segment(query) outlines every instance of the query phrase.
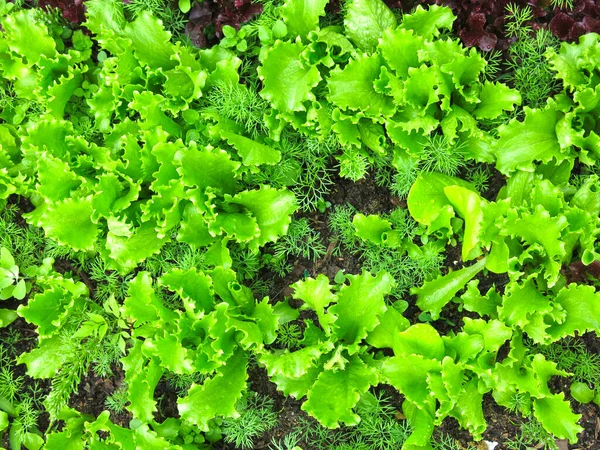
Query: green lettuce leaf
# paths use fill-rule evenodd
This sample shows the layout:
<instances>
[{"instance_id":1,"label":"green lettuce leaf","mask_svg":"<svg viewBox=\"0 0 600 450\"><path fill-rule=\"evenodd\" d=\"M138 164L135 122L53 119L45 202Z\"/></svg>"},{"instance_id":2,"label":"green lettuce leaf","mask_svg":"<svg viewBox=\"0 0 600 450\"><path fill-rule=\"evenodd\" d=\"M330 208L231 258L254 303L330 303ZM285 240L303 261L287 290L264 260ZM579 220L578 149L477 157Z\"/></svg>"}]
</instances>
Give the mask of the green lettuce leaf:
<instances>
[{"instance_id":1,"label":"green lettuce leaf","mask_svg":"<svg viewBox=\"0 0 600 450\"><path fill-rule=\"evenodd\" d=\"M241 397L246 387L247 371L247 355L239 349L228 359L225 365L218 369L216 374L201 385L193 384L186 396L178 399L178 409L182 418L191 423L198 426L201 431L210 431L209 421L216 417L238 417L239 415L235 408L237 402Z\"/></svg>"},{"instance_id":2,"label":"green lettuce leaf","mask_svg":"<svg viewBox=\"0 0 600 450\"><path fill-rule=\"evenodd\" d=\"M577 434L584 430L577 422L581 419L581 415L573 413L568 402L564 400L564 392L547 397L534 400L534 415L544 427L548 431L557 437L563 439L568 439L572 445L577 442Z\"/></svg>"},{"instance_id":3,"label":"green lettuce leaf","mask_svg":"<svg viewBox=\"0 0 600 450\"><path fill-rule=\"evenodd\" d=\"M304 39L307 37L309 32L319 28L319 17L325 15L325 7L328 0L286 0L284 4L280 8L281 16L288 28L288 35L293 40L297 35Z\"/></svg>"},{"instance_id":4,"label":"green lettuce leaf","mask_svg":"<svg viewBox=\"0 0 600 450\"><path fill-rule=\"evenodd\" d=\"M432 281L425 282L423 286L419 288L411 288L411 293L417 296L417 305L422 311L429 312L434 320L438 319L441 311L444 306L451 301L454 296L476 275L485 267L486 259L484 258L472 265L439 277Z\"/></svg>"},{"instance_id":5,"label":"green lettuce leaf","mask_svg":"<svg viewBox=\"0 0 600 450\"><path fill-rule=\"evenodd\" d=\"M317 100L312 90L320 82L321 78L319 71L316 66L310 66L302 57L305 47L299 42L294 43L278 41L270 49L261 60L262 64L257 70L260 78L263 82L263 89L259 92L263 98L272 103L277 110L288 113L307 110L304 102Z\"/></svg>"},{"instance_id":6,"label":"green lettuce leaf","mask_svg":"<svg viewBox=\"0 0 600 450\"><path fill-rule=\"evenodd\" d=\"M341 109L349 109L361 111L369 117L391 116L396 108L392 98L375 90L374 82L379 78L383 63L382 57L377 54L370 56L363 54L350 61L343 69L335 69L330 75L328 82L329 93L328 100Z\"/></svg>"},{"instance_id":7,"label":"green lettuce leaf","mask_svg":"<svg viewBox=\"0 0 600 450\"><path fill-rule=\"evenodd\" d=\"M396 27L397 23L395 16L389 8L380 0L351 0L346 3L345 7L344 26L347 37L361 50L371 52L377 47L379 38L381 38L385 30Z\"/></svg>"},{"instance_id":8,"label":"green lettuce leaf","mask_svg":"<svg viewBox=\"0 0 600 450\"><path fill-rule=\"evenodd\" d=\"M558 120L558 114L555 102L549 102L548 106L543 109L535 110L525 107L525 119L522 123L515 119L507 124L499 127L499 139L495 142L494 151L496 158L496 167L501 173L508 175L518 169L530 172L534 170L534 162L549 162L554 158L558 163L568 158L569 154L563 153L557 135L556 127Z\"/></svg>"},{"instance_id":9,"label":"green lettuce leaf","mask_svg":"<svg viewBox=\"0 0 600 450\"><path fill-rule=\"evenodd\" d=\"M347 275L351 285L343 285L339 292L337 303L329 308L329 312L337 316L337 320L333 323L336 342L340 341L347 345L350 354L356 353L359 349L360 342L380 323L380 318L386 310L384 297L390 293L395 283L393 277L386 272L381 272L374 276L366 272L359 275Z\"/></svg>"},{"instance_id":10,"label":"green lettuce leaf","mask_svg":"<svg viewBox=\"0 0 600 450\"><path fill-rule=\"evenodd\" d=\"M341 422L349 426L359 424L360 417L352 410L359 400L361 395L378 382L378 378L376 370L368 365L358 356L352 356L344 369L335 371L327 370L321 373L308 393L306 402L302 405L302 409L315 418L324 426L331 428L337 428Z\"/></svg>"},{"instance_id":11,"label":"green lettuce leaf","mask_svg":"<svg viewBox=\"0 0 600 450\"><path fill-rule=\"evenodd\" d=\"M493 83L486 81L483 85L479 97L480 101L472 114L478 119L494 119L501 115L504 111L513 111L516 105L520 105L521 101L521 94L516 90L510 88L503 84L497 83Z\"/></svg>"}]
</instances>

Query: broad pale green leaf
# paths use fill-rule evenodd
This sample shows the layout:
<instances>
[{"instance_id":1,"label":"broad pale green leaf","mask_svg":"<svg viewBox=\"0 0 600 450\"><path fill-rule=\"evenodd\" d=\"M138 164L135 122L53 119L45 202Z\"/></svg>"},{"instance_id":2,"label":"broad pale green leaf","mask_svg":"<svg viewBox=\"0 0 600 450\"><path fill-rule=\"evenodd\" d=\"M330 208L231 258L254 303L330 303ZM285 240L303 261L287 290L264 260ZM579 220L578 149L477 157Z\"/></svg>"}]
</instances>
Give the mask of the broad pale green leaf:
<instances>
[{"instance_id":1,"label":"broad pale green leaf","mask_svg":"<svg viewBox=\"0 0 600 450\"><path fill-rule=\"evenodd\" d=\"M460 290L476 275L485 267L486 258L483 258L476 263L468 267L455 271L431 281L426 282L421 288L412 288L411 293L418 296L417 305L422 311L429 312L434 320L438 319L442 309L456 294Z\"/></svg>"},{"instance_id":2,"label":"broad pale green leaf","mask_svg":"<svg viewBox=\"0 0 600 450\"><path fill-rule=\"evenodd\" d=\"M222 416L227 417L239 417L235 407L236 402L240 399L246 387L247 371L247 355L239 349L227 361L224 366L217 370L216 375L206 381L201 385L193 384L186 396L178 399L178 409L182 418L191 423L196 425L205 432L210 430L209 422L214 418Z\"/></svg>"},{"instance_id":3,"label":"broad pale green leaf","mask_svg":"<svg viewBox=\"0 0 600 450\"><path fill-rule=\"evenodd\" d=\"M410 326L410 322L397 310L393 307L388 307L384 314L380 316L380 323L368 334L367 339L368 344L378 348L392 348L394 343L394 338L398 332L404 331L406 329Z\"/></svg>"},{"instance_id":4,"label":"broad pale green leaf","mask_svg":"<svg viewBox=\"0 0 600 450\"><path fill-rule=\"evenodd\" d=\"M69 197L72 191L76 189L81 183L77 176L66 162L47 153L43 153L38 160L38 177L39 183L37 191L50 200L55 201L63 200Z\"/></svg>"},{"instance_id":5,"label":"broad pale green leaf","mask_svg":"<svg viewBox=\"0 0 600 450\"><path fill-rule=\"evenodd\" d=\"M125 373L125 381L128 387L127 393L130 404L127 408L133 415L136 418L146 423L152 422L154 416L153 414L156 409L156 402L154 399L154 393L156 386L160 380L164 370L154 358L146 359L142 353L142 341L136 340L133 348L130 348L127 356L121 359Z\"/></svg>"},{"instance_id":6,"label":"broad pale green leaf","mask_svg":"<svg viewBox=\"0 0 600 450\"><path fill-rule=\"evenodd\" d=\"M502 304L498 309L498 317L509 326L516 326L522 329L528 325L534 315L543 315L548 313L553 309L549 299L537 290L533 279L529 278L523 283L511 282L506 287L505 293ZM541 342L540 337L541 337L539 332L529 335L537 342ZM544 328L541 333L544 334L545 330Z\"/></svg>"},{"instance_id":7,"label":"broad pale green leaf","mask_svg":"<svg viewBox=\"0 0 600 450\"><path fill-rule=\"evenodd\" d=\"M400 391L407 399L420 407L427 405L431 395L427 379L429 373L438 373L442 371L442 366L441 362L435 359L427 359L420 355L394 356L384 361L382 365L382 374L384 379L390 384Z\"/></svg>"},{"instance_id":8,"label":"broad pale green leaf","mask_svg":"<svg viewBox=\"0 0 600 450\"><path fill-rule=\"evenodd\" d=\"M419 116L423 116L429 106L437 103L441 100L443 105L445 97L445 103L448 104L452 92L451 87L444 83L444 78L438 67L423 65L416 68L409 68L408 71L409 76L404 85L404 96L406 100L415 110L420 112Z\"/></svg>"},{"instance_id":9,"label":"broad pale green leaf","mask_svg":"<svg viewBox=\"0 0 600 450\"><path fill-rule=\"evenodd\" d=\"M559 438L568 439L572 445L577 442L577 434L584 430L577 423L582 415L572 413L568 402L564 400L564 394L560 393L544 398L534 400L534 415L544 427L548 431Z\"/></svg>"},{"instance_id":10,"label":"broad pale green leaf","mask_svg":"<svg viewBox=\"0 0 600 450\"><path fill-rule=\"evenodd\" d=\"M291 215L297 208L297 203L294 194L287 190L283 189L276 189L265 185L256 190L250 190L241 192L225 201L233 205L242 205L249 211L256 220L260 229L260 236L257 237L248 244L250 248L256 250L268 242L273 242L286 232L291 220Z\"/></svg>"},{"instance_id":11,"label":"broad pale green leaf","mask_svg":"<svg viewBox=\"0 0 600 450\"><path fill-rule=\"evenodd\" d=\"M429 359L436 359L441 361L444 357L445 353L444 343L438 332L430 324L415 324L403 331L396 334L393 341L393 348L395 356L402 357L412 355L419 355Z\"/></svg>"},{"instance_id":12,"label":"broad pale green leaf","mask_svg":"<svg viewBox=\"0 0 600 450\"><path fill-rule=\"evenodd\" d=\"M444 190L445 195L465 221L465 227L462 245L461 256L463 261L468 261L475 258L481 254L480 243L480 234L483 218L483 213L481 205L484 200L475 192L460 186L446 186Z\"/></svg>"},{"instance_id":13,"label":"broad pale green leaf","mask_svg":"<svg viewBox=\"0 0 600 450\"><path fill-rule=\"evenodd\" d=\"M327 344L310 346L291 352L288 350L275 350L273 353L265 352L260 356L260 362L266 366L269 377L278 374L288 378L298 379L308 373L309 370L316 365L315 362L319 360L324 351L326 352L332 350L330 343L325 343Z\"/></svg>"},{"instance_id":14,"label":"broad pale green leaf","mask_svg":"<svg viewBox=\"0 0 600 450\"><path fill-rule=\"evenodd\" d=\"M494 119L501 115L504 111L513 111L515 106L521 104L521 96L518 91L503 84L486 81L483 85L479 96L480 102L472 114L478 119Z\"/></svg>"},{"instance_id":15,"label":"broad pale green leaf","mask_svg":"<svg viewBox=\"0 0 600 450\"><path fill-rule=\"evenodd\" d=\"M325 15L325 7L328 0L286 0L284 4L280 7L281 15L287 27L289 37L293 40L297 35L304 39L307 37L309 32L319 28L319 17Z\"/></svg>"},{"instance_id":16,"label":"broad pale green leaf","mask_svg":"<svg viewBox=\"0 0 600 450\"><path fill-rule=\"evenodd\" d=\"M48 31L47 28L34 18L35 11L23 9L4 18L2 22L4 30L3 39L7 39L8 45L12 51L26 58L29 65L39 64L43 60L49 61L56 57L57 54L55 41Z\"/></svg>"},{"instance_id":17,"label":"broad pale green leaf","mask_svg":"<svg viewBox=\"0 0 600 450\"><path fill-rule=\"evenodd\" d=\"M469 189L471 186L466 182L460 179L437 173L421 173L417 178L410 191L407 200L407 204L409 211L415 220L430 227L435 225L435 229L446 227L450 228L450 219L454 217L454 212L448 199L445 194L444 189L449 186L459 186Z\"/></svg>"},{"instance_id":18,"label":"broad pale green leaf","mask_svg":"<svg viewBox=\"0 0 600 450\"><path fill-rule=\"evenodd\" d=\"M19 317L16 311L8 309L2 308L0 308L0 328L6 327L16 320Z\"/></svg>"},{"instance_id":19,"label":"broad pale green leaf","mask_svg":"<svg viewBox=\"0 0 600 450\"><path fill-rule=\"evenodd\" d=\"M294 298L304 301L305 305L303 308L307 307L315 311L319 320L319 323L324 330L329 333L331 325L336 318L331 314L326 314L326 308L333 303L337 303L337 296L331 292L331 288L329 284L329 280L327 276L323 274L319 274L316 279L308 278L298 281L290 286L294 291Z\"/></svg>"},{"instance_id":20,"label":"broad pale green leaf","mask_svg":"<svg viewBox=\"0 0 600 450\"><path fill-rule=\"evenodd\" d=\"M280 315L276 312L274 307L269 302L268 297L264 297L262 301L256 304L253 312L250 317L256 321L256 323L262 334L262 339L265 344L271 344L277 339L277 330L279 327L279 321Z\"/></svg>"},{"instance_id":21,"label":"broad pale green leaf","mask_svg":"<svg viewBox=\"0 0 600 450\"><path fill-rule=\"evenodd\" d=\"M465 333L472 335L479 334L484 338L484 349L489 352L496 353L505 342L511 339L513 330L498 320L492 320L486 321L482 319L472 319L465 316L463 329Z\"/></svg>"},{"instance_id":22,"label":"broad pale green leaf","mask_svg":"<svg viewBox=\"0 0 600 450\"><path fill-rule=\"evenodd\" d=\"M175 268L166 273L159 279L159 283L178 293L184 302L184 306L188 312L196 315L202 312L209 312L212 308L214 304L214 292L212 286L212 280L209 276L198 270L193 268L186 270Z\"/></svg>"},{"instance_id":23,"label":"broad pale green leaf","mask_svg":"<svg viewBox=\"0 0 600 450\"><path fill-rule=\"evenodd\" d=\"M514 236L520 236L529 246L537 243L543 246L550 258L559 258L563 256L565 252L565 244L562 239L562 232L568 225L566 216L551 217L550 213L541 206L543 205L537 204L533 212L524 212L520 218L513 218L509 216L505 226L507 232Z\"/></svg>"},{"instance_id":24,"label":"broad pale green leaf","mask_svg":"<svg viewBox=\"0 0 600 450\"><path fill-rule=\"evenodd\" d=\"M378 382L378 378L376 370L365 363L357 356L353 356L343 370L334 371L326 370L321 373L308 393L306 402L302 405L302 409L315 418L323 425L330 428L337 428L341 422L349 426L355 425L360 421L360 417L354 413L353 409L360 399L361 395Z\"/></svg>"},{"instance_id":25,"label":"broad pale green leaf","mask_svg":"<svg viewBox=\"0 0 600 450\"><path fill-rule=\"evenodd\" d=\"M483 394L478 390L476 378L464 385L464 389L456 399L455 405L450 415L456 418L461 426L469 431L477 441L481 439L484 431L488 428L483 413Z\"/></svg>"},{"instance_id":26,"label":"broad pale green leaf","mask_svg":"<svg viewBox=\"0 0 600 450\"><path fill-rule=\"evenodd\" d=\"M108 250L110 258L114 260L114 268L123 275L134 269L138 264L154 254L158 253L165 242L169 240L170 236L159 237L156 228L156 222L145 222L140 227L136 228L133 235L128 237L118 236L109 231L106 241L106 249Z\"/></svg>"},{"instance_id":27,"label":"broad pale green leaf","mask_svg":"<svg viewBox=\"0 0 600 450\"><path fill-rule=\"evenodd\" d=\"M177 64L173 57L175 54L175 46L170 42L171 34L165 30L157 18L147 11L143 11L138 17L125 28L128 36L132 41L134 53L141 63L146 65L152 69L156 69L160 68L164 70L173 69Z\"/></svg>"},{"instance_id":28,"label":"broad pale green leaf","mask_svg":"<svg viewBox=\"0 0 600 450\"><path fill-rule=\"evenodd\" d=\"M124 302L125 309L124 312L138 326L145 323L154 322L161 320L166 321L172 320L177 317L176 313L170 310L163 305L161 300L156 294L152 285L152 278L148 272L139 272L133 280L129 282L128 295Z\"/></svg>"},{"instance_id":29,"label":"broad pale green leaf","mask_svg":"<svg viewBox=\"0 0 600 450\"><path fill-rule=\"evenodd\" d=\"M380 0L351 0L346 3L345 7L344 26L346 35L354 44L358 48L364 51L373 51L376 47L385 30L396 27L397 22L395 17L391 10Z\"/></svg>"},{"instance_id":30,"label":"broad pale green leaf","mask_svg":"<svg viewBox=\"0 0 600 450\"><path fill-rule=\"evenodd\" d=\"M365 240L378 245L382 245L384 241L382 236L392 230L391 223L377 215L372 215L366 216L361 213L355 215L352 222L356 230L356 235Z\"/></svg>"},{"instance_id":31,"label":"broad pale green leaf","mask_svg":"<svg viewBox=\"0 0 600 450\"><path fill-rule=\"evenodd\" d=\"M569 43L563 42L558 53L553 50L548 50L546 57L552 69L558 72L558 77L563 80L565 86L571 90L586 85L591 82L593 70L596 66L597 60L597 55L600 54L600 42L596 33L590 33L581 36L578 43Z\"/></svg>"},{"instance_id":32,"label":"broad pale green leaf","mask_svg":"<svg viewBox=\"0 0 600 450\"><path fill-rule=\"evenodd\" d=\"M383 64L383 58L377 54L370 56L363 54L350 61L343 70L336 69L332 72L328 81L329 94L328 100L341 109L349 109L363 112L369 117L391 116L396 108L392 98L377 91L373 83L379 78Z\"/></svg>"},{"instance_id":33,"label":"broad pale green leaf","mask_svg":"<svg viewBox=\"0 0 600 450\"><path fill-rule=\"evenodd\" d=\"M532 172L534 168L534 162L548 162L554 158L560 162L570 156L563 153L557 137L556 128L558 117L555 103L551 102L543 109L533 110L525 106L525 120L521 122L515 119L507 124L499 127L499 140L495 141L494 151L497 160L496 167L501 173L508 175L518 169Z\"/></svg>"},{"instance_id":34,"label":"broad pale green leaf","mask_svg":"<svg viewBox=\"0 0 600 450\"><path fill-rule=\"evenodd\" d=\"M416 68L420 66L418 54L424 47L425 40L420 36L415 35L413 31L400 28L392 30L389 29L384 32L379 46L384 57L387 63L395 72L397 76L404 80L408 77L408 68Z\"/></svg>"},{"instance_id":35,"label":"broad pale green leaf","mask_svg":"<svg viewBox=\"0 0 600 450\"><path fill-rule=\"evenodd\" d=\"M435 403L431 401L424 405L417 405L411 401L405 400L402 405L402 410L410 425L412 433L404 443L401 450L434 450L431 444L431 440L434 430L434 421Z\"/></svg>"},{"instance_id":36,"label":"broad pale green leaf","mask_svg":"<svg viewBox=\"0 0 600 450\"><path fill-rule=\"evenodd\" d=\"M207 151L194 148L188 150L182 150L176 154L176 158L181 162L181 166L178 170L182 177L183 182L189 186L196 186L202 191L209 187L220 190L224 193L229 194L235 193L235 174L240 165L238 162L233 161L225 151L219 150Z\"/></svg>"},{"instance_id":37,"label":"broad pale green leaf","mask_svg":"<svg viewBox=\"0 0 600 450\"><path fill-rule=\"evenodd\" d=\"M177 374L191 374L195 371L194 362L192 359L194 355L192 351L185 348L179 338L173 334L163 334L163 336L159 336L152 340L146 340L144 349L145 353L149 350L153 351L161 361L161 366Z\"/></svg>"},{"instance_id":38,"label":"broad pale green leaf","mask_svg":"<svg viewBox=\"0 0 600 450\"><path fill-rule=\"evenodd\" d=\"M343 285L339 292L337 304L329 308L329 312L337 316L337 320L334 323L334 335L348 346L351 354L357 351L360 343L380 322L380 318L386 310L384 297L390 293L395 283L393 277L386 272L381 272L374 276L367 272L357 275L347 275L351 285Z\"/></svg>"},{"instance_id":39,"label":"broad pale green leaf","mask_svg":"<svg viewBox=\"0 0 600 450\"><path fill-rule=\"evenodd\" d=\"M319 71L316 66L310 66L301 56L305 48L300 42L296 43L277 41L266 54L262 60L262 65L257 69L260 78L263 82L263 88L260 92L261 96L273 104L276 109L282 112L291 113L295 111L306 111L304 102L317 100L312 90L320 82L321 78Z\"/></svg>"},{"instance_id":40,"label":"broad pale green leaf","mask_svg":"<svg viewBox=\"0 0 600 450\"><path fill-rule=\"evenodd\" d=\"M239 155L242 159L242 163L246 166L258 166L263 164L272 165L277 164L281 158L281 153L273 148L249 138L223 129L220 133L221 137L236 149Z\"/></svg>"},{"instance_id":41,"label":"broad pale green leaf","mask_svg":"<svg viewBox=\"0 0 600 450\"><path fill-rule=\"evenodd\" d=\"M4 411L0 411L0 432L4 431L8 426L9 425L8 414L5 412Z\"/></svg>"},{"instance_id":42,"label":"broad pale green leaf","mask_svg":"<svg viewBox=\"0 0 600 450\"><path fill-rule=\"evenodd\" d=\"M451 30L455 17L452 11L449 7L443 7L436 5L430 5L426 11L421 5L418 5L414 12L404 16L399 28L411 30L417 35L429 39L439 36L442 30Z\"/></svg>"},{"instance_id":43,"label":"broad pale green leaf","mask_svg":"<svg viewBox=\"0 0 600 450\"><path fill-rule=\"evenodd\" d=\"M547 328L554 341L567 336L574 336L576 331L582 334L588 331L593 331L600 336L600 295L596 293L594 287L585 285L580 285L573 283L560 290L555 299L556 304L560 306L566 312L566 317L562 323L556 323Z\"/></svg>"},{"instance_id":44,"label":"broad pale green leaf","mask_svg":"<svg viewBox=\"0 0 600 450\"><path fill-rule=\"evenodd\" d=\"M82 198L71 198L49 205L48 209L44 212L41 219L42 225L47 235L62 244L70 247L75 250L93 250L98 232L98 226L92 222L91 218L93 210L92 201L92 196Z\"/></svg>"},{"instance_id":45,"label":"broad pale green leaf","mask_svg":"<svg viewBox=\"0 0 600 450\"><path fill-rule=\"evenodd\" d=\"M34 378L51 378L55 376L64 364L65 351L60 335L57 334L49 338L40 340L39 344L31 351L20 355L17 360L19 364L26 364L27 368L27 374Z\"/></svg>"},{"instance_id":46,"label":"broad pale green leaf","mask_svg":"<svg viewBox=\"0 0 600 450\"><path fill-rule=\"evenodd\" d=\"M75 301L72 294L59 287L54 287L36 295L25 305L21 305L18 309L19 315L38 327L38 333L42 336L50 336L63 325L70 311L68 310L73 306Z\"/></svg>"}]
</instances>

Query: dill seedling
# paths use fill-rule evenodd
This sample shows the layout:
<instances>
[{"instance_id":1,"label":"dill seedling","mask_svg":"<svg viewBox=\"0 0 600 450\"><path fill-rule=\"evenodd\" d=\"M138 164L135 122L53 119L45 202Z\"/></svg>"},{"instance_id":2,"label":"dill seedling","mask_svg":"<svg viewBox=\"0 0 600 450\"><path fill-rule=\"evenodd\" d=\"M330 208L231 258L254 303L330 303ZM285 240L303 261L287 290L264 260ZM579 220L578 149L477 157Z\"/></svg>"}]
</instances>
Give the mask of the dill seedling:
<instances>
[{"instance_id":1,"label":"dill seedling","mask_svg":"<svg viewBox=\"0 0 600 450\"><path fill-rule=\"evenodd\" d=\"M208 94L206 101L207 105L207 110L214 110L224 117L233 121L244 127L246 131L252 138L256 138L260 134L265 133L262 124L264 115L268 108L269 104L257 94L258 90L255 86L248 87L242 84L223 81L219 81Z\"/></svg>"},{"instance_id":2,"label":"dill seedling","mask_svg":"<svg viewBox=\"0 0 600 450\"><path fill-rule=\"evenodd\" d=\"M280 238L274 245L274 255L276 259L286 260L291 256L302 257L314 262L319 258L325 254L326 250L319 233L311 228L307 218L301 218L292 221L288 229L288 233Z\"/></svg>"},{"instance_id":3,"label":"dill seedling","mask_svg":"<svg viewBox=\"0 0 600 450\"><path fill-rule=\"evenodd\" d=\"M14 373L11 367L3 361L3 366L0 370L0 397L6 398L10 403L14 403L17 399L20 393L23 388L23 384L24 380L22 376L15 377Z\"/></svg>"},{"instance_id":4,"label":"dill seedling","mask_svg":"<svg viewBox=\"0 0 600 450\"><path fill-rule=\"evenodd\" d=\"M498 50L493 50L490 52L485 52L483 55L487 63L484 69L483 76L486 80L491 81L495 81L502 67L502 52Z\"/></svg>"},{"instance_id":5,"label":"dill seedling","mask_svg":"<svg viewBox=\"0 0 600 450\"><path fill-rule=\"evenodd\" d=\"M113 412L117 414L124 412L126 406L128 402L128 387L126 383L123 383L118 389L114 391L112 395L108 396L105 401L106 408Z\"/></svg>"},{"instance_id":6,"label":"dill seedling","mask_svg":"<svg viewBox=\"0 0 600 450\"><path fill-rule=\"evenodd\" d=\"M284 437L282 440L276 441L274 436L271 441L271 445L269 446L269 450L302 450L298 446L301 440L300 432L292 432Z\"/></svg>"},{"instance_id":7,"label":"dill seedling","mask_svg":"<svg viewBox=\"0 0 600 450\"><path fill-rule=\"evenodd\" d=\"M518 40L509 49L509 56L507 62L507 68L510 72L508 79L521 94L525 105L535 108L543 106L550 95L559 88L560 84L555 77L555 72L551 70L547 60L544 55L549 48L559 49L559 40L547 29L538 29L533 36L529 34L520 34Z\"/></svg>"},{"instance_id":8,"label":"dill seedling","mask_svg":"<svg viewBox=\"0 0 600 450\"><path fill-rule=\"evenodd\" d=\"M396 158L395 165L397 172L392 177L390 188L391 193L395 196L402 199L406 198L419 173L419 160L408 156Z\"/></svg>"},{"instance_id":9,"label":"dill seedling","mask_svg":"<svg viewBox=\"0 0 600 450\"><path fill-rule=\"evenodd\" d=\"M573 0L551 0L551 5L553 8L557 8L566 9L572 10L574 5Z\"/></svg>"},{"instance_id":10,"label":"dill seedling","mask_svg":"<svg viewBox=\"0 0 600 450\"><path fill-rule=\"evenodd\" d=\"M479 165L468 172L468 181L472 183L476 190L480 193L486 192L489 186L489 180L492 174L488 168L484 166Z\"/></svg>"},{"instance_id":11,"label":"dill seedling","mask_svg":"<svg viewBox=\"0 0 600 450\"><path fill-rule=\"evenodd\" d=\"M369 166L369 163L366 157L357 151L347 151L337 157L339 164L339 172L341 177L350 179L355 182L365 177Z\"/></svg>"},{"instance_id":12,"label":"dill seedling","mask_svg":"<svg viewBox=\"0 0 600 450\"><path fill-rule=\"evenodd\" d=\"M236 408L240 415L239 417L234 419L230 418L224 419L221 429L224 436L224 440L229 443L233 443L237 447L243 449L249 449L254 448L254 440L265 432L276 426L277 422L277 414L273 411L274 403L271 398L262 396L254 393L251 393L241 399Z\"/></svg>"},{"instance_id":13,"label":"dill seedling","mask_svg":"<svg viewBox=\"0 0 600 450\"><path fill-rule=\"evenodd\" d=\"M123 5L123 9L130 19L134 19L144 12L148 11L163 22L165 29L170 32L173 36L178 37L183 34L187 20L179 8L175 5L171 5L169 0L131 0Z\"/></svg>"},{"instance_id":14,"label":"dill seedling","mask_svg":"<svg viewBox=\"0 0 600 450\"><path fill-rule=\"evenodd\" d=\"M298 346L303 337L302 331L299 325L294 323L287 323L282 325L277 332L277 343L286 348L294 348Z\"/></svg>"},{"instance_id":15,"label":"dill seedling","mask_svg":"<svg viewBox=\"0 0 600 450\"><path fill-rule=\"evenodd\" d=\"M250 280L256 277L260 268L260 254L249 249L243 249L238 246L233 246L230 252L230 254L232 261L232 268L236 273L239 280Z\"/></svg>"},{"instance_id":16,"label":"dill seedling","mask_svg":"<svg viewBox=\"0 0 600 450\"><path fill-rule=\"evenodd\" d=\"M168 371L164 374L164 379L166 380L170 387L176 391L179 396L185 396L193 383L199 384L203 382L205 378L205 376L199 373L187 374L178 374L174 372Z\"/></svg>"},{"instance_id":17,"label":"dill seedling","mask_svg":"<svg viewBox=\"0 0 600 450\"><path fill-rule=\"evenodd\" d=\"M526 23L534 19L533 12L530 7L527 6L522 8L515 4L509 3L506 7L506 33L508 37L518 37L529 34L532 30L531 26Z\"/></svg>"},{"instance_id":18,"label":"dill seedling","mask_svg":"<svg viewBox=\"0 0 600 450\"><path fill-rule=\"evenodd\" d=\"M526 421L521 424L520 431L516 439L510 439L505 442L505 444L508 449L519 450L523 448L530 448L535 447L536 449L547 450L559 450L554 436L545 430L541 424L534 417L529 417Z\"/></svg>"},{"instance_id":19,"label":"dill seedling","mask_svg":"<svg viewBox=\"0 0 600 450\"><path fill-rule=\"evenodd\" d=\"M354 252L360 247L360 240L356 235L356 231L352 222L352 220L357 211L351 204L347 203L343 205L335 205L329 217L329 229L335 234L339 244L343 245L348 252ZM338 254L339 252L339 245L338 247Z\"/></svg>"},{"instance_id":20,"label":"dill seedling","mask_svg":"<svg viewBox=\"0 0 600 450\"><path fill-rule=\"evenodd\" d=\"M425 172L439 172L447 175L454 176L458 173L459 169L465 165L465 160L464 143L454 142L450 142L444 135L435 135L433 136L428 136L421 153L419 156L421 170Z\"/></svg>"}]
</instances>

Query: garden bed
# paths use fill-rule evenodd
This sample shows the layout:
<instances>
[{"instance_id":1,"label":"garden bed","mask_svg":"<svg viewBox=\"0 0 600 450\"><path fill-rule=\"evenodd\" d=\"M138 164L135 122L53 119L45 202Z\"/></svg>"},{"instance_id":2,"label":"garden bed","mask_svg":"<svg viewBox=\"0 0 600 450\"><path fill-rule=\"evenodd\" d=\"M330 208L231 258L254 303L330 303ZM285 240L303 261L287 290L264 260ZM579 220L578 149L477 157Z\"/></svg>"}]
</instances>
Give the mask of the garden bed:
<instances>
[{"instance_id":1,"label":"garden bed","mask_svg":"<svg viewBox=\"0 0 600 450\"><path fill-rule=\"evenodd\" d=\"M600 178L597 166L600 144L600 5L593 1L421 1L409 2L297 0L274 2L91 0L6 3L0 0L0 353L0 446L9 449L238 449L307 450L600 449L600 269Z\"/></svg>"}]
</instances>

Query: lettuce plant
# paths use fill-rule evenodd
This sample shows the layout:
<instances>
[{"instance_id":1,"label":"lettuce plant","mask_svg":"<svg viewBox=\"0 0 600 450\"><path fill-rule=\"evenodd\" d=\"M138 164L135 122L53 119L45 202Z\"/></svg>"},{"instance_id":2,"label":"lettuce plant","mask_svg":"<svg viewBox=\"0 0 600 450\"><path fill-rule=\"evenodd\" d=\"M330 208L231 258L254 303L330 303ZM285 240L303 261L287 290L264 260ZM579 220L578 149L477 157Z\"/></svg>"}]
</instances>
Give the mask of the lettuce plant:
<instances>
[{"instance_id":1,"label":"lettuce plant","mask_svg":"<svg viewBox=\"0 0 600 450\"><path fill-rule=\"evenodd\" d=\"M316 278L307 278L292 285L295 298L303 301L302 309L311 309L317 316L316 322L308 324L298 350L274 350L261 352L259 362L265 366L271 379L283 393L299 399L307 396L301 408L327 427L336 428L342 423L355 426L361 419L353 410L362 396L370 387L379 384L378 368L380 363L370 354L362 343L365 338L369 342L379 342L387 333L385 324L404 319L399 312L385 304L384 297L389 294L395 282L385 271L374 276L365 272L359 275L348 275L349 284L345 284L334 293L326 276L320 275Z\"/></svg>"}]
</instances>

